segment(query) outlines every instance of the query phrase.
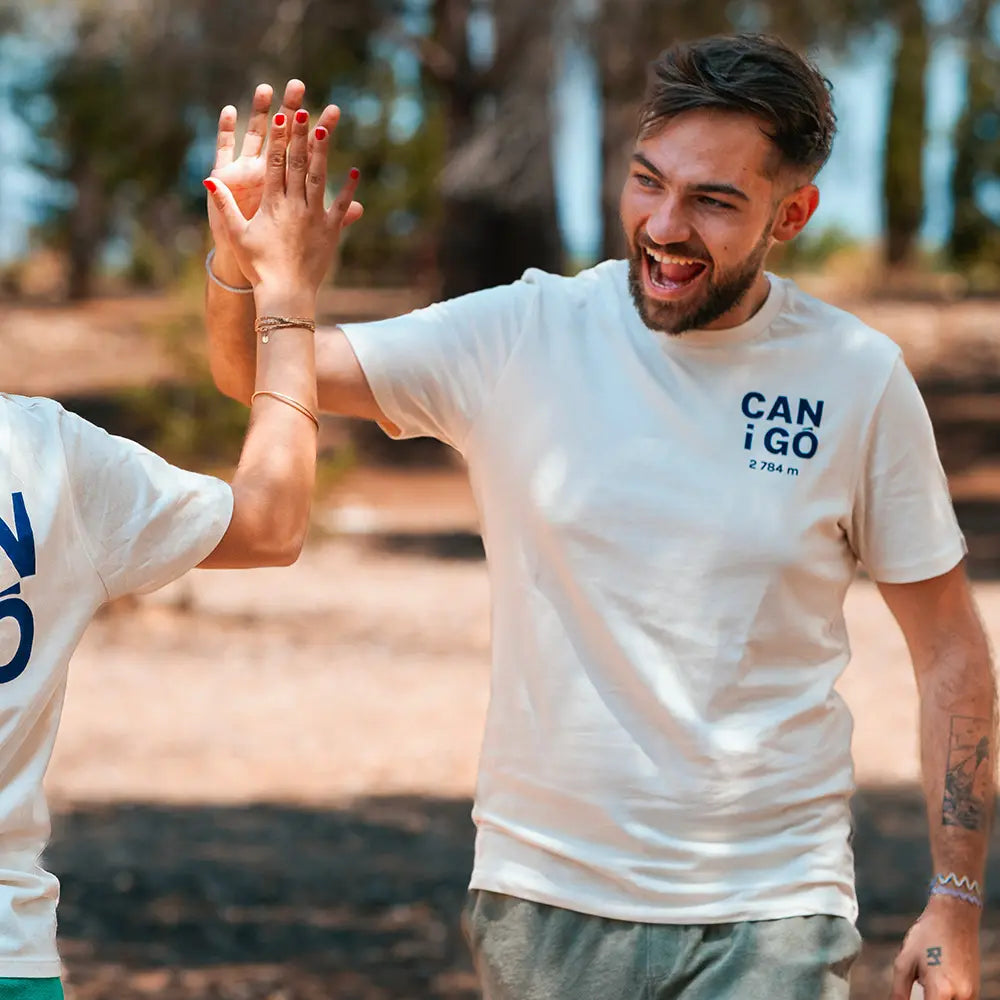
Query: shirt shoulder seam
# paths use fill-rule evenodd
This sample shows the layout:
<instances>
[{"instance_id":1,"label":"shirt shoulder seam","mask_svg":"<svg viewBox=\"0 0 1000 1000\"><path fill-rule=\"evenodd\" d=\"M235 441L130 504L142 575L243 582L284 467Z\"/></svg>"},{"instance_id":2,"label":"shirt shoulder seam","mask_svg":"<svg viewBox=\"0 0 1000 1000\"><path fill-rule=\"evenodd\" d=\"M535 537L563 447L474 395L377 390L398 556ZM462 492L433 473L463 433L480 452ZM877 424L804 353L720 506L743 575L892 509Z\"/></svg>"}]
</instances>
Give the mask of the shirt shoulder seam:
<instances>
[{"instance_id":1,"label":"shirt shoulder seam","mask_svg":"<svg viewBox=\"0 0 1000 1000\"><path fill-rule=\"evenodd\" d=\"M856 508L860 489L865 470L867 457L875 431L877 417L883 403L891 378L902 358L902 351L897 347L892 362L888 369L871 411L858 451L858 458L851 495L851 507L852 515Z\"/></svg>"},{"instance_id":2,"label":"shirt shoulder seam","mask_svg":"<svg viewBox=\"0 0 1000 1000\"><path fill-rule=\"evenodd\" d=\"M66 451L61 432L60 439L63 443L61 449L64 481L75 526L81 542L81 547L105 594L105 601L111 601L111 591L98 568L91 547L91 541L88 536L78 510L72 481L66 456ZM60 407L61 413L67 413L64 409Z\"/></svg>"},{"instance_id":3,"label":"shirt shoulder seam","mask_svg":"<svg viewBox=\"0 0 1000 1000\"><path fill-rule=\"evenodd\" d=\"M456 443L459 452L464 456L467 452L467 444L496 395L500 384L511 363L517 349L524 338L527 331L526 319L528 311L536 296L530 294L522 311L518 324L519 328L512 342L507 356L490 389L489 393L485 394L475 415L469 420L467 428ZM534 294L540 294L540 289L536 284L538 291Z\"/></svg>"}]
</instances>

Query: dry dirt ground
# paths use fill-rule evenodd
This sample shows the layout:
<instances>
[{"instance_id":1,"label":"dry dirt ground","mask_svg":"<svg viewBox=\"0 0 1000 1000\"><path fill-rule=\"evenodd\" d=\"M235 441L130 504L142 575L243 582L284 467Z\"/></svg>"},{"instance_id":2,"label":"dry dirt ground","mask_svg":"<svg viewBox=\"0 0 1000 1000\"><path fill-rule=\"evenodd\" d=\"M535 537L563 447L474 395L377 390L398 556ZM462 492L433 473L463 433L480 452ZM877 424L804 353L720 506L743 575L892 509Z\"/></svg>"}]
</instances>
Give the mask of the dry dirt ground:
<instances>
[{"instance_id":1,"label":"dry dirt ground","mask_svg":"<svg viewBox=\"0 0 1000 1000\"><path fill-rule=\"evenodd\" d=\"M455 473L367 473L353 475L318 512L316 534L299 564L288 570L191 574L160 593L108 609L94 624L73 661L62 730L47 782L55 818L48 863L63 879L60 930L70 1000L472 1000L478 995L457 923L473 848L470 803L488 687L488 586L467 491ZM888 967L901 935L920 909L930 865L916 763L916 698L902 641L871 585L858 581L846 608L856 655L841 687L856 716L856 851L866 948L854 975L854 1000L886 998ZM56 309L8 311L0 333L8 390L68 394L161 377L171 362L143 333L133 303L69 312ZM947 379L998 371L995 302L947 306L870 304L860 311L904 342L911 365ZM1000 555L997 465L963 463L953 482L980 559L977 592L995 646L1000 638L1000 589L992 545ZM1000 850L993 850L991 910L984 925L983 999L1000 1000Z\"/></svg>"}]
</instances>

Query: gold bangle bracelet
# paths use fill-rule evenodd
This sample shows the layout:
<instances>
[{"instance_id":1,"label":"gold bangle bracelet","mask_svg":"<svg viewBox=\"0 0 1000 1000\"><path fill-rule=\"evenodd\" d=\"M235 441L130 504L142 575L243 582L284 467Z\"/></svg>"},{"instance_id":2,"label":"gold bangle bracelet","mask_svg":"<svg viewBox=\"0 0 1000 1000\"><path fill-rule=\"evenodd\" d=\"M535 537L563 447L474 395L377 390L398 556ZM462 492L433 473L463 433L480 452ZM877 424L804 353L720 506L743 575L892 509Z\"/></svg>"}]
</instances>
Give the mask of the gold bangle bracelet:
<instances>
[{"instance_id":1,"label":"gold bangle bracelet","mask_svg":"<svg viewBox=\"0 0 1000 1000\"><path fill-rule=\"evenodd\" d=\"M320 426L317 415L311 411L308 407L291 397L280 392L269 390L258 390L253 393L251 397L251 407L258 396L268 396L276 399L294 408L309 418L313 423L318 431Z\"/></svg>"}]
</instances>

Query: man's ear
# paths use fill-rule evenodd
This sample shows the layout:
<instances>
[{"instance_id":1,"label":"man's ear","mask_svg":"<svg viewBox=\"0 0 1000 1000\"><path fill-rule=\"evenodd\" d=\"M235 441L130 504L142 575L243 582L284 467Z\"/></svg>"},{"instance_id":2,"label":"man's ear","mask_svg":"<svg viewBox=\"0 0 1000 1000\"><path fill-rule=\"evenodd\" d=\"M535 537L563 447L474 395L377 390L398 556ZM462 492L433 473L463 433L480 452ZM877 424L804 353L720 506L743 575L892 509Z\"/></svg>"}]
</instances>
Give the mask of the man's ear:
<instances>
[{"instance_id":1,"label":"man's ear","mask_svg":"<svg viewBox=\"0 0 1000 1000\"><path fill-rule=\"evenodd\" d=\"M798 188L785 197L779 207L772 230L772 237L779 242L787 242L799 234L815 212L819 204L819 191L815 184L809 183Z\"/></svg>"}]
</instances>

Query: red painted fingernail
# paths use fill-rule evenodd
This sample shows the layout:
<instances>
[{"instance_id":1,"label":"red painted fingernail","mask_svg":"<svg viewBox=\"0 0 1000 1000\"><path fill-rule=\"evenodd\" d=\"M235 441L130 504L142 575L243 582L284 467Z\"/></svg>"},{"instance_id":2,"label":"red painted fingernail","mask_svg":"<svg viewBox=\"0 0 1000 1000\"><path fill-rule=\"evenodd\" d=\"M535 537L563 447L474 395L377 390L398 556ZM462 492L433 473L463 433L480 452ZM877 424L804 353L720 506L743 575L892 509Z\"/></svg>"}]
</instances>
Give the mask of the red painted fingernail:
<instances>
[{"instance_id":1,"label":"red painted fingernail","mask_svg":"<svg viewBox=\"0 0 1000 1000\"><path fill-rule=\"evenodd\" d=\"M274 125L280 127L285 124L285 114L278 112L274 117Z\"/></svg>"},{"instance_id":2,"label":"red painted fingernail","mask_svg":"<svg viewBox=\"0 0 1000 1000\"><path fill-rule=\"evenodd\" d=\"M352 180L357 180L360 176L360 170L355 167L350 169L350 176Z\"/></svg>"},{"instance_id":3,"label":"red painted fingernail","mask_svg":"<svg viewBox=\"0 0 1000 1000\"><path fill-rule=\"evenodd\" d=\"M326 128L322 126L317 126L315 130L315 136L317 140L322 141L326 139L328 133Z\"/></svg>"},{"instance_id":4,"label":"red painted fingernail","mask_svg":"<svg viewBox=\"0 0 1000 1000\"><path fill-rule=\"evenodd\" d=\"M307 122L309 116L307 111L303 110L298 110L295 114L295 121L300 124Z\"/></svg>"},{"instance_id":5,"label":"red painted fingernail","mask_svg":"<svg viewBox=\"0 0 1000 1000\"><path fill-rule=\"evenodd\" d=\"M204 187L211 193L215 193L217 189L217 186L215 181L211 179L205 179L203 182Z\"/></svg>"}]
</instances>

